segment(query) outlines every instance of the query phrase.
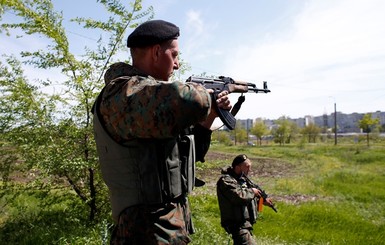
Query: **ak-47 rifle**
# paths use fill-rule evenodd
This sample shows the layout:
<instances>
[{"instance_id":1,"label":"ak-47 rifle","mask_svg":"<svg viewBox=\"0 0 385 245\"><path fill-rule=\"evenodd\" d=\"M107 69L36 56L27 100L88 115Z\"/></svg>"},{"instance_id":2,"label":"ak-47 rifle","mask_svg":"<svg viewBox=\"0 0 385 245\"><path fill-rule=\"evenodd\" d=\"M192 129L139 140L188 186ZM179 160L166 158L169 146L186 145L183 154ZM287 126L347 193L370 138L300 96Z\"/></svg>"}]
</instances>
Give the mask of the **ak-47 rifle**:
<instances>
[{"instance_id":1,"label":"ak-47 rifle","mask_svg":"<svg viewBox=\"0 0 385 245\"><path fill-rule=\"evenodd\" d=\"M260 203L258 203L258 211L262 211L262 209L263 201L267 199L268 198L268 194L256 184L251 181L246 175L243 175L243 176L248 184L250 186L259 190L261 198L260 199ZM272 202L272 205L268 205L276 212L277 212L277 210Z\"/></svg>"},{"instance_id":2,"label":"ak-47 rifle","mask_svg":"<svg viewBox=\"0 0 385 245\"><path fill-rule=\"evenodd\" d=\"M217 98L218 94L223 91L227 91L230 93L242 93L242 95L239 97L237 102L232 109L231 112L220 108L217 106L215 106L217 112L221 120L226 126L228 129L232 130L235 128L236 120L234 116L236 115L240 108L242 103L245 101L245 97L243 93L252 92L258 93L262 92L265 93L272 92L268 89L266 80L263 83L263 89L258 89L255 84L241 81L236 81L229 77L220 76L219 78L215 78L197 77L191 76L185 81L196 83L203 85L206 89L210 89L214 90L213 97L214 102Z\"/></svg>"}]
</instances>

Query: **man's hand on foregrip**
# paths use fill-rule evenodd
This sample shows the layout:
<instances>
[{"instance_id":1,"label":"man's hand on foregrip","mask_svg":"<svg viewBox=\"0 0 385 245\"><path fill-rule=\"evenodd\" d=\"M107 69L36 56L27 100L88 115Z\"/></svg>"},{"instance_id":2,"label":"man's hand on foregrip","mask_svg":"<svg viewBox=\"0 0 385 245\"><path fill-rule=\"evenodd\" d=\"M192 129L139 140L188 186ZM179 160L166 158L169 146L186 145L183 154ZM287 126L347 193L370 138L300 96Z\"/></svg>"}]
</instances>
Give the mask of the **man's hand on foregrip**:
<instances>
[{"instance_id":1,"label":"man's hand on foregrip","mask_svg":"<svg viewBox=\"0 0 385 245\"><path fill-rule=\"evenodd\" d=\"M277 211L277 209L276 209L274 204L271 199L272 198L266 198L264 201L264 205L266 205L273 209L276 213Z\"/></svg>"}]
</instances>

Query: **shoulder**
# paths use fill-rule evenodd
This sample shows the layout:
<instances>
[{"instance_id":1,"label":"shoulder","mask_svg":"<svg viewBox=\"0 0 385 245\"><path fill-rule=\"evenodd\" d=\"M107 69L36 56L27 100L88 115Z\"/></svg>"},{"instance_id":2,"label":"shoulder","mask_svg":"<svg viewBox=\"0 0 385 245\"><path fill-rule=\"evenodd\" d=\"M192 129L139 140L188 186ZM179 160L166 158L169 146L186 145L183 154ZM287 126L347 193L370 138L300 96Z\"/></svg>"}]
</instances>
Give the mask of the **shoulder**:
<instances>
[{"instance_id":1,"label":"shoulder","mask_svg":"<svg viewBox=\"0 0 385 245\"><path fill-rule=\"evenodd\" d=\"M223 173L220 177L218 181L218 184L221 185L232 185L237 184L237 180L231 176L231 175L227 173Z\"/></svg>"},{"instance_id":2,"label":"shoulder","mask_svg":"<svg viewBox=\"0 0 385 245\"><path fill-rule=\"evenodd\" d=\"M120 96L123 98L134 94L142 90L143 90L144 87L149 86L156 85L157 81L154 79L137 75L133 75L135 76L121 76L116 78L112 80L107 84L103 94L103 98L107 99L108 98L112 96L113 96L115 101L116 101L117 97L115 96Z\"/></svg>"}]
</instances>

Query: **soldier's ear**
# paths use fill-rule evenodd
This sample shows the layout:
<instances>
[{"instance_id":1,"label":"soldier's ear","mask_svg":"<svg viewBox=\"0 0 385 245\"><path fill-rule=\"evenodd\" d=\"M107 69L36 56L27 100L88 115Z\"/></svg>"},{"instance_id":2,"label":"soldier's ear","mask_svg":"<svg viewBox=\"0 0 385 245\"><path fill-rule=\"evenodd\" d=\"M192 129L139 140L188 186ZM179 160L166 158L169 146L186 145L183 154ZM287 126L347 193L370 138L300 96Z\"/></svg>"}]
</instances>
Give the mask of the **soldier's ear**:
<instances>
[{"instance_id":1,"label":"soldier's ear","mask_svg":"<svg viewBox=\"0 0 385 245\"><path fill-rule=\"evenodd\" d=\"M161 45L157 44L155 46L154 44L151 48L151 53L152 59L156 62L158 61L161 54L161 48L162 50Z\"/></svg>"}]
</instances>

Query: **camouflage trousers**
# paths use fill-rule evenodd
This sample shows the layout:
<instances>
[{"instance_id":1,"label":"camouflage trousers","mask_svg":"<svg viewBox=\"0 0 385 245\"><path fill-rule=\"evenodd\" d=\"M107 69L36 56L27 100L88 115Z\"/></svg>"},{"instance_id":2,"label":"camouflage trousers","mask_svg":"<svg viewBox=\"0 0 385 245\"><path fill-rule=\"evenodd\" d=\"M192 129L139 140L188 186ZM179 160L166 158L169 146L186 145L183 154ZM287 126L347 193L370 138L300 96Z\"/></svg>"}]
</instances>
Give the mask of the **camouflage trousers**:
<instances>
[{"instance_id":1,"label":"camouflage trousers","mask_svg":"<svg viewBox=\"0 0 385 245\"><path fill-rule=\"evenodd\" d=\"M253 237L253 236L250 230L248 229L241 229L234 231L231 233L233 241L234 241L234 245L255 245L257 244Z\"/></svg>"},{"instance_id":2,"label":"camouflage trousers","mask_svg":"<svg viewBox=\"0 0 385 245\"><path fill-rule=\"evenodd\" d=\"M131 207L127 208L122 212L111 236L110 245L164 245L168 244L173 245L179 245L188 244L191 240L188 235L193 232L192 229L190 210L188 202L182 204L178 203L169 203L156 208L143 205Z\"/></svg>"}]
</instances>

